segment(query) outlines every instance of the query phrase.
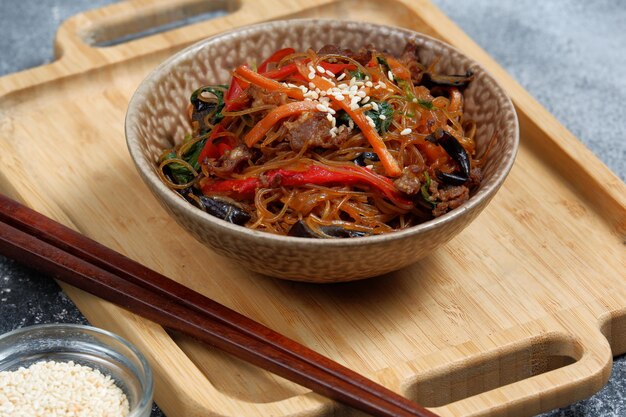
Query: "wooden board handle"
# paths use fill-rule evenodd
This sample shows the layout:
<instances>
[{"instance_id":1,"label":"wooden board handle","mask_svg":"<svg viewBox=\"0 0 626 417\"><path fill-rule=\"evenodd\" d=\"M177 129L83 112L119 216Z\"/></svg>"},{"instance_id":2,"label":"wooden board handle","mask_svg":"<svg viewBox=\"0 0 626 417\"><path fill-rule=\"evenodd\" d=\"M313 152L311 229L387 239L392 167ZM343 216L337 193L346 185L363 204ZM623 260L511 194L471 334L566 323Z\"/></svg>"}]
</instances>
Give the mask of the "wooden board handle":
<instances>
[{"instance_id":1,"label":"wooden board handle","mask_svg":"<svg viewBox=\"0 0 626 417\"><path fill-rule=\"evenodd\" d=\"M480 349L479 362L473 363L472 357L463 359L453 365L447 362L440 374L435 370L428 376L417 381L404 382L402 391L405 396L421 402L435 412L443 416L502 417L513 415L533 415L570 404L572 398L585 398L591 396L605 385L609 378L612 364L612 351L607 339L598 329L591 326L584 328L571 326L566 323L557 324L550 322L528 324L525 329L497 336L507 340L498 341L502 346L491 352ZM533 375L513 382L511 374L529 373ZM444 388L453 394L440 394L438 387ZM524 332L531 338L526 340L518 339ZM545 361L553 359L556 363L546 365ZM572 319L563 315L564 322Z\"/></svg>"},{"instance_id":2,"label":"wooden board handle","mask_svg":"<svg viewBox=\"0 0 626 417\"><path fill-rule=\"evenodd\" d=\"M71 69L87 69L109 63L113 63L161 51L173 51L220 32L236 27L284 17L301 12L309 8L334 2L337 0L318 0L314 2L296 1L284 2L278 7L273 3L254 0L240 0L236 2L225 0L129 0L78 14L65 21L58 29L55 40L55 54ZM205 15L205 20L194 22ZM181 23L187 20L193 22L189 24Z\"/></svg>"}]
</instances>

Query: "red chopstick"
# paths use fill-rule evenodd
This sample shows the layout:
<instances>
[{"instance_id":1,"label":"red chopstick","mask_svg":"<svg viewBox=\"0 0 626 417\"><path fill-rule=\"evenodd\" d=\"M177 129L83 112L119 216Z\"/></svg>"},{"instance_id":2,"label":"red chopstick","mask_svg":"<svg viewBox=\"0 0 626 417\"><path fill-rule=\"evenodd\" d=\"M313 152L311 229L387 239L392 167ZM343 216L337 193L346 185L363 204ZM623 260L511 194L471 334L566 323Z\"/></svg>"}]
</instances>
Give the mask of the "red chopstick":
<instances>
[{"instance_id":1,"label":"red chopstick","mask_svg":"<svg viewBox=\"0 0 626 417\"><path fill-rule=\"evenodd\" d=\"M320 354L120 254L7 197L0 194L0 253L124 308L170 329L179 331L308 388L318 393L375 416L388 417L438 417L434 413Z\"/></svg>"}]
</instances>

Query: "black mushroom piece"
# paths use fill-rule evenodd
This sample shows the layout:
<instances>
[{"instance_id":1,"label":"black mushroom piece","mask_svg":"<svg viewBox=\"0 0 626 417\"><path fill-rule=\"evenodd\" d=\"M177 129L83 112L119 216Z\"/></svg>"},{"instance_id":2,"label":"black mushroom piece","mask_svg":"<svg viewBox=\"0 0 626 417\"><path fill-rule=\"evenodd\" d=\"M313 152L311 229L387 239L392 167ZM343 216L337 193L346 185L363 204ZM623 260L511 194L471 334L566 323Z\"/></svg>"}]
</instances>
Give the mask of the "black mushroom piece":
<instances>
[{"instance_id":1,"label":"black mushroom piece","mask_svg":"<svg viewBox=\"0 0 626 417\"><path fill-rule=\"evenodd\" d=\"M338 226L320 226L319 230L315 230L307 225L304 221L300 220L293 225L288 232L288 236L311 238L348 238L369 236L368 233L360 231L348 229Z\"/></svg>"},{"instance_id":2,"label":"black mushroom piece","mask_svg":"<svg viewBox=\"0 0 626 417\"><path fill-rule=\"evenodd\" d=\"M358 157L353 159L353 162L357 165L363 167L370 165L374 162L376 162L380 161L380 160L377 154L373 152L363 152L356 156Z\"/></svg>"},{"instance_id":3,"label":"black mushroom piece","mask_svg":"<svg viewBox=\"0 0 626 417\"><path fill-rule=\"evenodd\" d=\"M452 173L438 172L437 177L443 182L450 185L461 185L468 181L470 177L470 159L466 151L456 138L449 133L441 129L437 129L435 132L427 136L425 139L441 146L446 152L458 165L459 169Z\"/></svg>"},{"instance_id":4,"label":"black mushroom piece","mask_svg":"<svg viewBox=\"0 0 626 417\"><path fill-rule=\"evenodd\" d=\"M195 194L191 187L178 192L190 203L213 216L233 224L239 225L243 225L251 219L251 215L241 207L234 201L226 198L218 197L210 197Z\"/></svg>"},{"instance_id":5,"label":"black mushroom piece","mask_svg":"<svg viewBox=\"0 0 626 417\"><path fill-rule=\"evenodd\" d=\"M224 106L224 92L221 86L204 86L194 91L191 96L190 101L192 106L191 121L195 124L194 131L203 134L210 130L211 126L218 122L222 118L221 111Z\"/></svg>"},{"instance_id":6,"label":"black mushroom piece","mask_svg":"<svg viewBox=\"0 0 626 417\"><path fill-rule=\"evenodd\" d=\"M463 75L447 75L435 74L427 72L423 74L422 82L424 86L431 87L437 86L446 87L451 87L464 88L468 86L473 79L474 75L472 71L468 71Z\"/></svg>"}]
</instances>

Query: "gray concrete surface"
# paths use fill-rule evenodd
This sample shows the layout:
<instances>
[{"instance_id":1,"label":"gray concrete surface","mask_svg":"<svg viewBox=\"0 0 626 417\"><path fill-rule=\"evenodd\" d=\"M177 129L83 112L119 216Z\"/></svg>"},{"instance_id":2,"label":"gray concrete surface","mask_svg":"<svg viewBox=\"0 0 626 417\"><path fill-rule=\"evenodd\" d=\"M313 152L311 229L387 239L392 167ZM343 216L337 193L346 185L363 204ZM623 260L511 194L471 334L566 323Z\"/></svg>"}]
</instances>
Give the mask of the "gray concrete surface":
<instances>
[{"instance_id":1,"label":"gray concrete surface","mask_svg":"<svg viewBox=\"0 0 626 417\"><path fill-rule=\"evenodd\" d=\"M463 1L457 0L433 0L458 24L622 179L626 179L626 112L623 105L626 101L626 78L622 74L626 64L626 9L620 0L540 2L525 0L502 2L494 0ZM56 28L64 19L80 11L114 2L109 0L0 0L0 76L49 62L53 59L52 42ZM0 333L31 324L54 322L85 322L84 318L50 278L38 275L8 259L0 257ZM610 382L598 394L562 409L547 412L541 417L626 417L626 358L616 358ZM151 417L162 417L161 413L156 407Z\"/></svg>"}]
</instances>

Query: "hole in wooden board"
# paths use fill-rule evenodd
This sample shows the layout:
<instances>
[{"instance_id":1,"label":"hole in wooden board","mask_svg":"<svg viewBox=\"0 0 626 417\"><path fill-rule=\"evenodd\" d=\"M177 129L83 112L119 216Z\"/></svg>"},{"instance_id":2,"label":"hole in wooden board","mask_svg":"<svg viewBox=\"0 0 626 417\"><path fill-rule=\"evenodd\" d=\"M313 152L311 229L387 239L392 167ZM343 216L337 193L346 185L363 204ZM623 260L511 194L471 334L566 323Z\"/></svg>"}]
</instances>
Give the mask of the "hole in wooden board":
<instances>
[{"instance_id":1,"label":"hole in wooden board","mask_svg":"<svg viewBox=\"0 0 626 417\"><path fill-rule=\"evenodd\" d=\"M482 356L477 359L471 359L464 363L447 366L447 371L435 372L422 378L410 385L404 394L418 403L426 407L439 407L535 376L573 364L582 357L582 347L574 340L566 336L558 334L551 334L523 342L504 350Z\"/></svg>"},{"instance_id":2,"label":"hole in wooden board","mask_svg":"<svg viewBox=\"0 0 626 417\"><path fill-rule=\"evenodd\" d=\"M239 2L226 0L216 1L192 0L185 4L174 4L170 7L152 10L148 9L126 17L113 19L107 23L106 19L84 33L80 35L86 43L95 47L109 47L186 26L203 21L218 18L236 11L240 6Z\"/></svg>"}]
</instances>

